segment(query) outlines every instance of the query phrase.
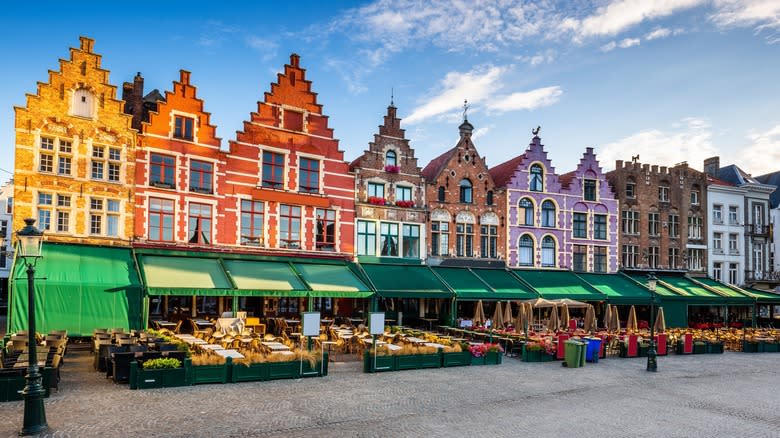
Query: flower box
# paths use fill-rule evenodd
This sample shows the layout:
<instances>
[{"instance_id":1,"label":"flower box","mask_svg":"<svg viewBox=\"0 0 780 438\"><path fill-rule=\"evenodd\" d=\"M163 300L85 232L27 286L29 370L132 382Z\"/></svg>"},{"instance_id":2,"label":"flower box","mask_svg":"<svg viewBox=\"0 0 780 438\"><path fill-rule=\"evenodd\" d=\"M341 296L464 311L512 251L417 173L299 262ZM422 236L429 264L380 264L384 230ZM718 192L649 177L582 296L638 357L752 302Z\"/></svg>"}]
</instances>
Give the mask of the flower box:
<instances>
[{"instance_id":1,"label":"flower box","mask_svg":"<svg viewBox=\"0 0 780 438\"><path fill-rule=\"evenodd\" d=\"M230 372L232 368L232 358L227 358L226 363L219 365L198 365L200 366L191 365L191 361L187 361L188 370L187 375L189 380L188 384L192 385L195 384L220 383L226 383L230 381Z\"/></svg>"},{"instance_id":2,"label":"flower box","mask_svg":"<svg viewBox=\"0 0 780 438\"><path fill-rule=\"evenodd\" d=\"M764 352L778 352L778 344L776 343L769 342L765 342L763 343L764 347Z\"/></svg>"},{"instance_id":3,"label":"flower box","mask_svg":"<svg viewBox=\"0 0 780 438\"><path fill-rule=\"evenodd\" d=\"M502 363L503 356L503 352L488 352L486 356L485 357L485 364L488 365L497 365Z\"/></svg>"},{"instance_id":4,"label":"flower box","mask_svg":"<svg viewBox=\"0 0 780 438\"><path fill-rule=\"evenodd\" d=\"M486 363L486 356L472 356L471 359L471 364L472 366L476 366L485 365Z\"/></svg>"},{"instance_id":5,"label":"flower box","mask_svg":"<svg viewBox=\"0 0 780 438\"><path fill-rule=\"evenodd\" d=\"M704 354L707 352L706 345L705 343L695 342L693 346L693 354Z\"/></svg>"},{"instance_id":6,"label":"flower box","mask_svg":"<svg viewBox=\"0 0 780 438\"><path fill-rule=\"evenodd\" d=\"M707 351L705 351L709 354L722 354L724 351L723 343L719 343L715 342L717 343L707 343Z\"/></svg>"},{"instance_id":7,"label":"flower box","mask_svg":"<svg viewBox=\"0 0 780 438\"><path fill-rule=\"evenodd\" d=\"M407 208L413 208L415 204L414 205L414 201L409 200L405 201L404 200L400 200L395 202L396 207Z\"/></svg>"},{"instance_id":8,"label":"flower box","mask_svg":"<svg viewBox=\"0 0 780 438\"><path fill-rule=\"evenodd\" d=\"M525 362L549 362L554 360L554 356L550 354L543 350L532 350L526 349L523 353L522 360Z\"/></svg>"},{"instance_id":9,"label":"flower box","mask_svg":"<svg viewBox=\"0 0 780 438\"><path fill-rule=\"evenodd\" d=\"M328 371L329 357L327 352L324 351L322 361L318 360L313 366L306 360L303 361L302 371L300 377L322 377L328 375Z\"/></svg>"},{"instance_id":10,"label":"flower box","mask_svg":"<svg viewBox=\"0 0 780 438\"><path fill-rule=\"evenodd\" d=\"M254 381L261 381L270 380L268 375L269 369L267 363L256 363L248 365L241 363L234 363L232 367L231 378L231 382L235 383L239 382Z\"/></svg>"},{"instance_id":11,"label":"flower box","mask_svg":"<svg viewBox=\"0 0 780 438\"><path fill-rule=\"evenodd\" d=\"M271 362L267 363L268 367L268 376L269 380L284 379L292 379L300 377L300 371L301 365L299 361L290 361L288 362Z\"/></svg>"},{"instance_id":12,"label":"flower box","mask_svg":"<svg viewBox=\"0 0 780 438\"><path fill-rule=\"evenodd\" d=\"M386 165L384 168L385 171L389 173L391 173L398 174L400 171L400 166L394 165Z\"/></svg>"},{"instance_id":13,"label":"flower box","mask_svg":"<svg viewBox=\"0 0 780 438\"><path fill-rule=\"evenodd\" d=\"M130 363L130 389L148 389L153 388L176 387L188 385L187 376L187 367L185 366L179 368L157 369L144 369L138 365L137 360Z\"/></svg>"},{"instance_id":14,"label":"flower box","mask_svg":"<svg viewBox=\"0 0 780 438\"><path fill-rule=\"evenodd\" d=\"M380 355L376 356L376 363L374 363L374 355L367 351L365 351L363 361L363 372L366 373L380 372L391 371L395 371L395 356L384 356Z\"/></svg>"},{"instance_id":15,"label":"flower box","mask_svg":"<svg viewBox=\"0 0 780 438\"><path fill-rule=\"evenodd\" d=\"M759 344L756 342L747 341L743 341L743 352L748 353L757 353Z\"/></svg>"},{"instance_id":16,"label":"flower box","mask_svg":"<svg viewBox=\"0 0 780 438\"><path fill-rule=\"evenodd\" d=\"M471 364L471 360L472 354L468 351L462 351L460 352L442 353L442 360L441 367L465 366L469 366Z\"/></svg>"},{"instance_id":17,"label":"flower box","mask_svg":"<svg viewBox=\"0 0 780 438\"><path fill-rule=\"evenodd\" d=\"M428 360L423 356L432 356L438 359L438 354L434 355L401 355L395 356L395 370L402 370L424 368L429 368L431 367ZM423 365L427 364L427 366Z\"/></svg>"}]
</instances>

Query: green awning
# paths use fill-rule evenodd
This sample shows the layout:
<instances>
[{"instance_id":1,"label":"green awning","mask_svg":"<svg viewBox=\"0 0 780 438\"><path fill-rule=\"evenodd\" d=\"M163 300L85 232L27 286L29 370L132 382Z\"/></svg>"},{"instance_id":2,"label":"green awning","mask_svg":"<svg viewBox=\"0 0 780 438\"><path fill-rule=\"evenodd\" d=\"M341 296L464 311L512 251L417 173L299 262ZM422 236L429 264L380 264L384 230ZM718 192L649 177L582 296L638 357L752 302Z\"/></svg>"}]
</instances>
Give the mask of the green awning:
<instances>
[{"instance_id":1,"label":"green awning","mask_svg":"<svg viewBox=\"0 0 780 438\"><path fill-rule=\"evenodd\" d=\"M430 268L455 292L457 299L468 300L498 300L503 298L495 293L488 285L475 275L466 267L437 267Z\"/></svg>"},{"instance_id":2,"label":"green awning","mask_svg":"<svg viewBox=\"0 0 780 438\"><path fill-rule=\"evenodd\" d=\"M639 284L630 278L621 274L579 273L575 274L600 292L607 296L608 301L613 304L623 304L627 305L636 304L642 304L649 305L651 300L651 294L647 288Z\"/></svg>"},{"instance_id":3,"label":"green awning","mask_svg":"<svg viewBox=\"0 0 780 438\"><path fill-rule=\"evenodd\" d=\"M454 294L436 276L428 266L418 265L393 265L371 264L362 264L361 266L380 296L387 298L451 298Z\"/></svg>"},{"instance_id":4,"label":"green awning","mask_svg":"<svg viewBox=\"0 0 780 438\"><path fill-rule=\"evenodd\" d=\"M607 297L575 275L572 271L554 270L527 270L515 269L512 272L528 284L544 298L549 299L553 299L568 298L581 301L605 301Z\"/></svg>"},{"instance_id":5,"label":"green awning","mask_svg":"<svg viewBox=\"0 0 780 438\"><path fill-rule=\"evenodd\" d=\"M42 258L38 260L35 270L36 330L45 333L51 330L67 330L70 336L91 336L95 328L111 328L140 329L142 325L142 296L140 283L129 248L119 248L43 243ZM26 330L28 322L26 268L21 260L16 260L11 281L9 327L10 331Z\"/></svg>"},{"instance_id":6,"label":"green awning","mask_svg":"<svg viewBox=\"0 0 780 438\"><path fill-rule=\"evenodd\" d=\"M483 268L471 268L471 271L490 286L494 290L494 294L498 296L498 299L515 300L523 300L536 298L539 296L510 272L505 269Z\"/></svg>"},{"instance_id":7,"label":"green awning","mask_svg":"<svg viewBox=\"0 0 780 438\"><path fill-rule=\"evenodd\" d=\"M235 260L224 260L223 264L238 289L238 295L265 296L300 297L307 296L307 288L303 282L293 270L288 262Z\"/></svg>"},{"instance_id":8,"label":"green awning","mask_svg":"<svg viewBox=\"0 0 780 438\"><path fill-rule=\"evenodd\" d=\"M751 304L755 302L755 299L749 295L741 292L739 288L733 287L715 280L708 278L695 278L694 281L702 284L716 291L730 302L736 302L740 301L746 304Z\"/></svg>"},{"instance_id":9,"label":"green awning","mask_svg":"<svg viewBox=\"0 0 780 438\"><path fill-rule=\"evenodd\" d=\"M683 276L658 275L658 280L673 287L674 289L686 292L691 302L696 301L698 305L705 305L709 304L714 305L726 304L726 298L699 285Z\"/></svg>"},{"instance_id":10,"label":"green awning","mask_svg":"<svg viewBox=\"0 0 780 438\"><path fill-rule=\"evenodd\" d=\"M150 295L178 295L182 296L195 295L218 296L232 296L238 293L220 264L219 258L211 258L144 255L140 255L138 259L147 290Z\"/></svg>"},{"instance_id":11,"label":"green awning","mask_svg":"<svg viewBox=\"0 0 780 438\"><path fill-rule=\"evenodd\" d=\"M363 298L370 297L373 293L350 269L348 266L342 263L336 264L298 263L293 263L294 267L300 274L312 290L307 294L312 297L353 298Z\"/></svg>"},{"instance_id":12,"label":"green awning","mask_svg":"<svg viewBox=\"0 0 780 438\"><path fill-rule=\"evenodd\" d=\"M655 293L661 298L664 299L684 298L690 296L687 292L680 290L679 293L676 291L663 285L661 282L657 282ZM629 274L625 274L633 280L640 283L645 284L647 283L647 277L643 275Z\"/></svg>"},{"instance_id":13,"label":"green awning","mask_svg":"<svg viewBox=\"0 0 780 438\"><path fill-rule=\"evenodd\" d=\"M747 289L742 289L756 299L757 302L762 303L770 303L768 302L780 303L780 294L778 294L753 288L745 288Z\"/></svg>"}]
</instances>

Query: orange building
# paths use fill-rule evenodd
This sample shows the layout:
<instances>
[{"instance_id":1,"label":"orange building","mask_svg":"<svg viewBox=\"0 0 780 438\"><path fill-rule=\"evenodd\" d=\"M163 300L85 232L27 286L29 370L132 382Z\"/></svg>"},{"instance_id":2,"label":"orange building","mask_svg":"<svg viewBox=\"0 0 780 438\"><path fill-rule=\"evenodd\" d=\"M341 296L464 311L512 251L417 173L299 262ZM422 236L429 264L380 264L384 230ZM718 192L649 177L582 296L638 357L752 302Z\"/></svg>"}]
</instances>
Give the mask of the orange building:
<instances>
[{"instance_id":1,"label":"orange building","mask_svg":"<svg viewBox=\"0 0 780 438\"><path fill-rule=\"evenodd\" d=\"M15 107L16 146L15 151L15 204L12 229L17 230L24 226L23 219L30 217L37 219L37 226L46 232L46 241L128 246L133 233L133 197L136 133L131 127L131 117L123 113L123 102L116 98L116 87L109 83L109 71L102 68L100 55L93 53L93 39L80 37L80 48L70 48L70 60L60 60L60 71L49 71L49 82L39 83L37 93L27 95L26 107Z\"/></svg>"}]
</instances>

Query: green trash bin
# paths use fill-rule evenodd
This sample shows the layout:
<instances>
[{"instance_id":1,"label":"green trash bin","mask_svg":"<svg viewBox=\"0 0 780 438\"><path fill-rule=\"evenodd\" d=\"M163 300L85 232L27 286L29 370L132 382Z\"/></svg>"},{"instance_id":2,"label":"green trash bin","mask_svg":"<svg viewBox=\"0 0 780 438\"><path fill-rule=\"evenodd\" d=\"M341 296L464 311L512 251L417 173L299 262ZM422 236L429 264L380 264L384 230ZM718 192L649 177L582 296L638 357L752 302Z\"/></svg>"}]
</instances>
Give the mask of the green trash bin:
<instances>
[{"instance_id":1,"label":"green trash bin","mask_svg":"<svg viewBox=\"0 0 780 438\"><path fill-rule=\"evenodd\" d=\"M575 368L584 366L586 353L586 344L575 340L566 340L564 348L564 365L570 368Z\"/></svg>"}]
</instances>

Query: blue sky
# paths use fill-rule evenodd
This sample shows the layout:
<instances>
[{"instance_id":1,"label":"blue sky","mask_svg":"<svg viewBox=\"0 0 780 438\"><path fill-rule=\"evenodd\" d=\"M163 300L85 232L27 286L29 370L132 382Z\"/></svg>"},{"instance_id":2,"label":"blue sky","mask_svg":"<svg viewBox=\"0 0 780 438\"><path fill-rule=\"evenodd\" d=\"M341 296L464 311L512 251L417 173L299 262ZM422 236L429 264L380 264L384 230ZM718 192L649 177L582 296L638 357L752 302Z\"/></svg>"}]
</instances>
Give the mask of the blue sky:
<instances>
[{"instance_id":1,"label":"blue sky","mask_svg":"<svg viewBox=\"0 0 780 438\"><path fill-rule=\"evenodd\" d=\"M685 160L700 170L704 158L720 154L722 164L735 163L756 175L780 169L780 0L744 0L456 1L393 0L373 2L230 2L228 7L215 2L153 3L149 8L81 4L77 8L62 2L36 6L43 16L18 3L4 6L0 26L5 55L0 82L0 169L13 170L13 106L25 104L25 93L35 92L37 81L47 81L47 69L58 69L57 59L68 57L68 47L77 47L79 34L92 37L115 86L131 79L138 70L145 76L146 89L169 90L180 68L188 69L226 147L294 51L299 54L348 161L360 155L374 135L394 91L396 104L421 166L455 144L464 98L470 101L469 120L475 127L475 143L491 167L523 152L529 141L531 128L542 125L541 137L558 172L572 171L586 147L593 146L605 168L639 153L641 162L669 165ZM0 182L11 176L0 170Z\"/></svg>"}]
</instances>

